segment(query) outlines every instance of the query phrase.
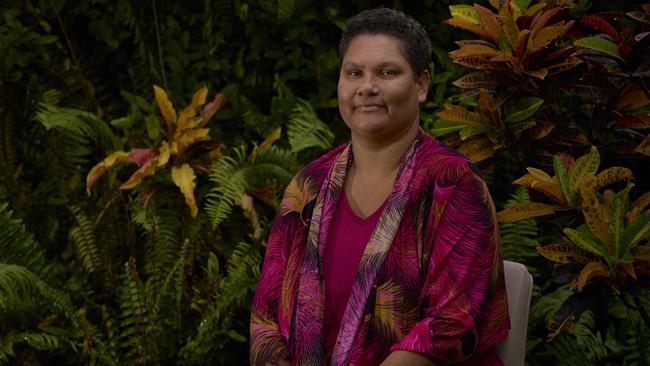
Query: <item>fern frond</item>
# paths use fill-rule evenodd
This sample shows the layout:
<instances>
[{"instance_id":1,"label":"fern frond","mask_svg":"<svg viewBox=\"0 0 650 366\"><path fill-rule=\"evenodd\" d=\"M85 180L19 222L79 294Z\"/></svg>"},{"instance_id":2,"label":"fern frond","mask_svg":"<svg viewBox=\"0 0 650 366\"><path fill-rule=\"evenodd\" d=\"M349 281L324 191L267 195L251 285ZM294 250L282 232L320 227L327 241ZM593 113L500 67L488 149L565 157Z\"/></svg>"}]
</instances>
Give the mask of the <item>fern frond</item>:
<instances>
[{"instance_id":1,"label":"fern frond","mask_svg":"<svg viewBox=\"0 0 650 366\"><path fill-rule=\"evenodd\" d=\"M83 332L83 342L81 345L81 351L89 357L88 363L92 364L113 365L118 365L119 359L117 352L108 345L105 337L96 326L87 319L85 309L81 309L78 313L78 317L81 331Z\"/></svg>"},{"instance_id":2,"label":"fern frond","mask_svg":"<svg viewBox=\"0 0 650 366\"><path fill-rule=\"evenodd\" d=\"M14 264L21 265L37 275L44 276L49 270L49 266L45 264L45 250L36 242L32 236L26 229L22 221L12 217L13 213L8 208L8 203L0 204L0 263Z\"/></svg>"},{"instance_id":3,"label":"fern frond","mask_svg":"<svg viewBox=\"0 0 650 366\"><path fill-rule=\"evenodd\" d=\"M265 149L255 148L251 154L247 156L246 148L242 147L234 150L234 156L225 157L215 163L209 179L217 186L210 190L205 207L213 227L215 227L228 218L234 206L238 204L242 196L248 192L250 188L271 185L284 187L289 181L298 167L294 155L285 150L272 146Z\"/></svg>"},{"instance_id":4,"label":"fern frond","mask_svg":"<svg viewBox=\"0 0 650 366\"><path fill-rule=\"evenodd\" d=\"M0 106L0 124L0 159L8 170L6 170L7 173L12 172L17 167L16 148L14 144L15 138L14 133L15 123L15 115L7 110L5 106Z\"/></svg>"},{"instance_id":5,"label":"fern frond","mask_svg":"<svg viewBox=\"0 0 650 366\"><path fill-rule=\"evenodd\" d=\"M326 150L330 148L334 140L334 134L330 129L318 116L311 105L306 101L298 98L296 106L291 114L287 128L287 133L292 152L298 152L310 148L317 148L322 150Z\"/></svg>"},{"instance_id":6,"label":"fern frond","mask_svg":"<svg viewBox=\"0 0 650 366\"><path fill-rule=\"evenodd\" d=\"M43 351L50 350L56 350L67 346L65 340L60 336L39 331L27 331L18 333L5 335L0 341L0 365L9 364L10 360L16 357L14 350L14 346L19 345L24 345L34 349Z\"/></svg>"},{"instance_id":7,"label":"fern frond","mask_svg":"<svg viewBox=\"0 0 650 366\"><path fill-rule=\"evenodd\" d=\"M540 245L536 239L539 235L537 224L534 219L527 219L518 222L510 223L500 223L499 228L501 237L504 260L505 259L521 263L525 263L531 259L538 257L536 247ZM512 194L505 206L507 208L521 202L527 201L529 197L525 187L518 187Z\"/></svg>"},{"instance_id":8,"label":"fern frond","mask_svg":"<svg viewBox=\"0 0 650 366\"><path fill-rule=\"evenodd\" d=\"M120 324L119 344L126 359L137 360L137 362L143 362L151 359L153 355L147 351L150 351L146 343L146 328L149 321L143 285L137 272L136 263L135 258L131 257L125 265L124 273L122 277L123 283L121 288L120 305L121 312L119 320Z\"/></svg>"},{"instance_id":9,"label":"fern frond","mask_svg":"<svg viewBox=\"0 0 650 366\"><path fill-rule=\"evenodd\" d=\"M69 321L76 327L77 323L75 315L75 309L69 297L64 293L53 288L32 272L23 266L10 264L0 263L0 319L7 319L13 317L17 319L23 318L15 314L53 315L51 314L61 315Z\"/></svg>"},{"instance_id":10,"label":"fern frond","mask_svg":"<svg viewBox=\"0 0 650 366\"><path fill-rule=\"evenodd\" d=\"M71 138L87 137L91 139L94 143L105 151L114 150L114 136L108 124L90 112L74 109L56 107L46 104L40 104L34 119L39 122L48 129L59 128L73 133Z\"/></svg>"},{"instance_id":11,"label":"fern frond","mask_svg":"<svg viewBox=\"0 0 650 366\"><path fill-rule=\"evenodd\" d=\"M102 274L103 270L102 262L99 249L95 237L95 225L88 217L85 212L75 205L70 208L77 225L71 228L69 235L71 240L74 244L77 255L84 268L88 273L92 273L98 275Z\"/></svg>"}]
</instances>

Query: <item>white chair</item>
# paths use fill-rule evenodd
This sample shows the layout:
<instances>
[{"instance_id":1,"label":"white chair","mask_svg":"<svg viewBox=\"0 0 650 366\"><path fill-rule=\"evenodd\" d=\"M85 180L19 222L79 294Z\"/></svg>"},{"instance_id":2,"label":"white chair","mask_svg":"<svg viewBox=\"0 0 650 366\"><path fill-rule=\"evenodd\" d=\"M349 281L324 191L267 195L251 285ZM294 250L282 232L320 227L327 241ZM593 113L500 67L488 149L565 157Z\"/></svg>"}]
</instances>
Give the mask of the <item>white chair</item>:
<instances>
[{"instance_id":1,"label":"white chair","mask_svg":"<svg viewBox=\"0 0 650 366\"><path fill-rule=\"evenodd\" d=\"M520 366L524 365L526 349L526 340L528 319L532 290L533 280L526 267L519 263L508 261L504 261L504 271L510 322L510 329L508 337L501 343L497 347L497 353L504 362L506 366Z\"/></svg>"}]
</instances>

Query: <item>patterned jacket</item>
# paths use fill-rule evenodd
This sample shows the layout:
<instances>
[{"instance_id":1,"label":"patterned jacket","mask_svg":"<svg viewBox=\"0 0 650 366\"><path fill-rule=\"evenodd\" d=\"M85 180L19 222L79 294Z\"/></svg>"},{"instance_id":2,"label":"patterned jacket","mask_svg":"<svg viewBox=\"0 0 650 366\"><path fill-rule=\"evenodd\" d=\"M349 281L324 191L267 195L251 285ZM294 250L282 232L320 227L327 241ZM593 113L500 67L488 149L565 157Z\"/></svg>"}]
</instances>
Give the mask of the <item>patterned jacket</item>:
<instances>
[{"instance_id":1,"label":"patterned jacket","mask_svg":"<svg viewBox=\"0 0 650 366\"><path fill-rule=\"evenodd\" d=\"M494 207L486 187L472 163L465 157L421 132L402 158L395 184L361 259L333 353L330 365L378 365L394 350L404 350L424 354L434 362L470 365L503 365L492 347L506 337L509 325L501 252ZM324 303L322 260L328 231L352 157L350 143L333 149L301 170L293 179L287 188L271 230L260 280L252 303L250 359L253 366L274 363L283 358L292 359L294 365L324 365L323 345Z\"/></svg>"}]
</instances>

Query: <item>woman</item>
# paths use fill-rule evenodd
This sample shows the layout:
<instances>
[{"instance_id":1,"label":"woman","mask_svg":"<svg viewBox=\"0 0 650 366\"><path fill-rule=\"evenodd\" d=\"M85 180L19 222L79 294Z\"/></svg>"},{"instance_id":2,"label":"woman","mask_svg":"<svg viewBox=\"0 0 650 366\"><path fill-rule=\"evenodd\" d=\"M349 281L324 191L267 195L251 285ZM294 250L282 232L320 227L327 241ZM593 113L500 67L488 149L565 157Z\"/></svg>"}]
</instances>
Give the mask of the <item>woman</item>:
<instances>
[{"instance_id":1,"label":"woman","mask_svg":"<svg viewBox=\"0 0 650 366\"><path fill-rule=\"evenodd\" d=\"M482 365L502 365L492 347L506 337L508 326L507 308L498 235L493 206L485 185L468 159L426 135L419 128L419 105L425 101L430 77L428 70L430 47L427 35L420 24L410 17L391 9L364 11L349 20L339 48L341 63L338 91L340 112L351 133L351 142L335 148L307 166L295 176L287 189L271 231L259 285L253 300L251 324L251 364L256 365L431 365L455 363Z\"/></svg>"}]
</instances>

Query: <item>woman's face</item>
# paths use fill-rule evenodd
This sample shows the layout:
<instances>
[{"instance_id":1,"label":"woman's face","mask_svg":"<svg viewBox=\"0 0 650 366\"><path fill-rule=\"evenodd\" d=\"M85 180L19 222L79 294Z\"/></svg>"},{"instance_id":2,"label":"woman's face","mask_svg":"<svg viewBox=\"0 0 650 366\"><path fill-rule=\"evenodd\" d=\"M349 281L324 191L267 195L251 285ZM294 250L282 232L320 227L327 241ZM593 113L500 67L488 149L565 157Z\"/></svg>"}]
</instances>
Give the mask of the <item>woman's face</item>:
<instances>
[{"instance_id":1,"label":"woman's face","mask_svg":"<svg viewBox=\"0 0 650 366\"><path fill-rule=\"evenodd\" d=\"M338 86L339 109L343 119L352 132L352 137L376 140L389 140L397 138L419 124L419 104L425 101L428 87L429 77L428 71L416 77L407 60L400 50L400 41L395 37L379 34L361 34L352 40L343 58Z\"/></svg>"}]
</instances>

